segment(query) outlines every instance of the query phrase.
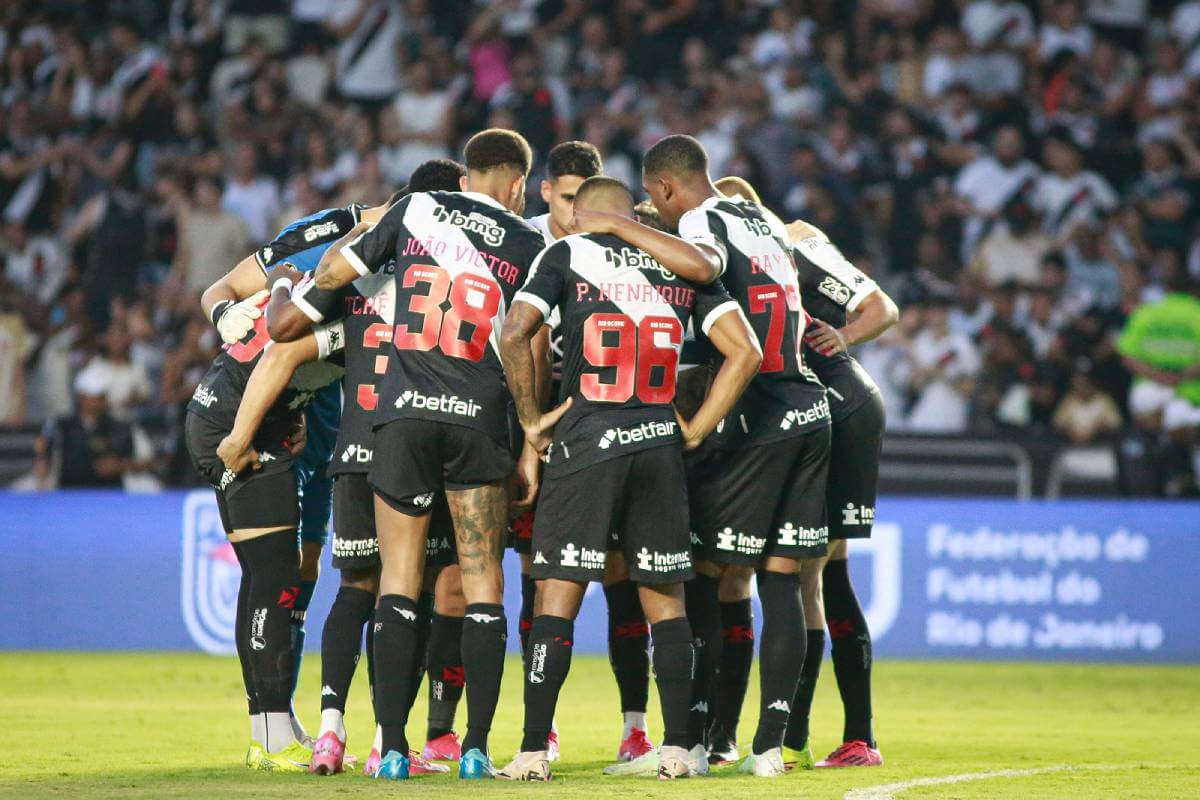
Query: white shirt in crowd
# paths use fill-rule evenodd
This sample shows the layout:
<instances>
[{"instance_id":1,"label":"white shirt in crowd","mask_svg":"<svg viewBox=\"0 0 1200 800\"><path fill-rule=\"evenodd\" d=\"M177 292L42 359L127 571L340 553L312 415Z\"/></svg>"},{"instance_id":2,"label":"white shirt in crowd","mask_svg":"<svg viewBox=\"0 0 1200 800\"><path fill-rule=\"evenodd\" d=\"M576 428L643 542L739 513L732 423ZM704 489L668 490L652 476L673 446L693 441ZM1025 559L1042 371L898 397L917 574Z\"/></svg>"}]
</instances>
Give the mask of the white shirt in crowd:
<instances>
[{"instance_id":1,"label":"white shirt in crowd","mask_svg":"<svg viewBox=\"0 0 1200 800\"><path fill-rule=\"evenodd\" d=\"M988 215L998 213L1011 198L1027 183L1035 185L1041 174L1039 167L1028 159L1023 159L1010 166L1006 166L993 156L986 154L976 158L962 168L955 180L954 189L956 195L970 203L979 213L969 215L965 222L963 249L964 258L968 258L982 237Z\"/></svg>"},{"instance_id":2,"label":"white shirt in crowd","mask_svg":"<svg viewBox=\"0 0 1200 800\"><path fill-rule=\"evenodd\" d=\"M969 405L968 398L952 385L957 379L973 376L980 370L979 354L967 336L956 333L941 334L926 327L913 338L910 355L915 367L920 370L939 369L935 376L926 382L910 412L906 428L915 432L957 433L967 430Z\"/></svg>"},{"instance_id":3,"label":"white shirt in crowd","mask_svg":"<svg viewBox=\"0 0 1200 800\"><path fill-rule=\"evenodd\" d=\"M24 248L19 251L10 249L5 258L5 273L9 281L22 289L24 293L35 298L43 305L47 305L53 301L66 279L68 264L61 247L55 238L37 235L29 237Z\"/></svg>"},{"instance_id":4,"label":"white shirt in crowd","mask_svg":"<svg viewBox=\"0 0 1200 800\"><path fill-rule=\"evenodd\" d=\"M245 184L241 184L231 179L226 185L221 201L222 208L240 217L245 224L251 240L257 242L268 242L275 233L274 224L281 211L281 200L279 188L276 182L271 178L260 176Z\"/></svg>"},{"instance_id":5,"label":"white shirt in crowd","mask_svg":"<svg viewBox=\"0 0 1200 800\"><path fill-rule=\"evenodd\" d=\"M1083 170L1070 177L1063 177L1054 173L1046 173L1040 178L1034 191L1034 205L1043 216L1043 227L1049 235L1056 237L1068 232L1077 223L1089 220L1097 220L1117 207L1118 198L1110 184L1098 174L1089 170Z\"/></svg>"},{"instance_id":6,"label":"white shirt in crowd","mask_svg":"<svg viewBox=\"0 0 1200 800\"><path fill-rule=\"evenodd\" d=\"M121 362L111 361L100 355L93 357L79 374L78 379L85 380L92 377L103 382L107 389L106 395L110 412L115 419L127 421L132 420L134 407L149 400L152 396L153 388L148 374L144 365L133 361Z\"/></svg>"},{"instance_id":7,"label":"white shirt in crowd","mask_svg":"<svg viewBox=\"0 0 1200 800\"><path fill-rule=\"evenodd\" d=\"M1034 25L1031 11L1025 4L1011 0L977 0L967 7L963 14L961 26L974 48L980 48L996 43L1013 48L1026 48L1034 41Z\"/></svg>"},{"instance_id":8,"label":"white shirt in crowd","mask_svg":"<svg viewBox=\"0 0 1200 800\"><path fill-rule=\"evenodd\" d=\"M1039 39L1039 54L1043 61L1051 60L1060 50L1069 50L1082 57L1090 54L1094 44L1094 35L1089 25L1081 23L1068 31L1049 23L1044 23L1041 27Z\"/></svg>"},{"instance_id":9,"label":"white shirt in crowd","mask_svg":"<svg viewBox=\"0 0 1200 800\"><path fill-rule=\"evenodd\" d=\"M338 44L336 63L336 82L338 90L348 98L383 99L391 96L401 88L401 66L397 45L403 30L403 13L397 0L363 0L369 7L354 31ZM344 0L335 4L328 20L335 25L343 24L358 13L360 3Z\"/></svg>"}]
</instances>

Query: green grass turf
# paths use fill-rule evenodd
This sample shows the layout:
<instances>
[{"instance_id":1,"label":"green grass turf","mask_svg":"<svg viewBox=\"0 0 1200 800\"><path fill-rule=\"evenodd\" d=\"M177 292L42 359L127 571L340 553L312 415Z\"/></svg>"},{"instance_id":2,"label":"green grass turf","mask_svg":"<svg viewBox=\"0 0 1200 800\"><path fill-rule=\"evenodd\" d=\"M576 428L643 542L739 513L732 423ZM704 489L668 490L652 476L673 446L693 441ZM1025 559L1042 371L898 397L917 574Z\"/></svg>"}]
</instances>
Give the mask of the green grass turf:
<instances>
[{"instance_id":1,"label":"green grass turf","mask_svg":"<svg viewBox=\"0 0 1200 800\"><path fill-rule=\"evenodd\" d=\"M44 654L0 653L0 732L0 797L193 798L304 798L408 794L427 797L536 794L557 797L778 797L841 798L850 790L920 778L995 770L1074 765L1078 770L904 789L896 797L1143 798L1200 797L1200 722L1200 671L1193 667L1165 667L883 662L876 667L876 711L878 734L887 763L883 768L803 772L772 780L747 778L725 771L707 779L665 784L653 780L603 778L599 770L614 755L619 731L616 691L605 659L577 657L560 703L558 717L564 754L551 785L461 784L447 776L423 777L404 784L379 784L354 773L330 778L252 773L240 766L247 739L239 672L235 659L173 654ZM492 747L501 766L519 742L521 688L518 664L510 659ZM827 662L814 709L814 745L818 758L838 743L841 719L832 670ZM366 756L373 731L362 669L348 711L351 751ZM319 657L307 657L299 694L301 717L314 733L318 718ZM752 686L740 738L748 743L758 710ZM662 731L656 713L652 715L652 736ZM412 718L424 720L424 699ZM414 722L411 729L415 741L424 731Z\"/></svg>"}]
</instances>

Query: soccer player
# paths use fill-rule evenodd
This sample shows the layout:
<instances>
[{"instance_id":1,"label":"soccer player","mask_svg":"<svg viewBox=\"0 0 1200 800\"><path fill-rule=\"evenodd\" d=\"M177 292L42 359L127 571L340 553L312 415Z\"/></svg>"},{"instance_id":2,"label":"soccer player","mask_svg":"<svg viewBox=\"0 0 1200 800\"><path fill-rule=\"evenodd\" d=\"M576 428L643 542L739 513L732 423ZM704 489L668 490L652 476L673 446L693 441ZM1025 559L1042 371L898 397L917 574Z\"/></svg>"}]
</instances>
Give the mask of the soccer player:
<instances>
[{"instance_id":1,"label":"soccer player","mask_svg":"<svg viewBox=\"0 0 1200 800\"><path fill-rule=\"evenodd\" d=\"M527 141L513 131L489 129L472 136L465 146L468 191L461 193L415 193L394 204L374 227L325 256L317 272L317 288L332 291L395 262L395 325L386 373L378 383L373 462L367 475L375 495L376 526L382 563L380 597L375 618L376 706L382 729L383 758L378 777L407 779L410 765L405 727L416 658L417 607L433 495L445 491L452 515L467 607L462 638L469 720L458 771L461 778L494 778L487 740L499 695L507 630L502 598L501 556L509 506L509 479L519 463L526 503L536 494L540 463L529 447L516 462L508 449L507 407L509 399L498 354L499 323L545 239L520 217L531 156Z\"/></svg>"},{"instance_id":2,"label":"soccer player","mask_svg":"<svg viewBox=\"0 0 1200 800\"><path fill-rule=\"evenodd\" d=\"M761 709L751 752L739 769L761 777L783 774L782 743L801 670L805 645L803 608L800 596L800 560L824 555L827 543L824 497L830 444L829 408L823 387L801 356L804 312L786 230L776 217L748 200L725 198L711 183L705 149L692 137L674 134L650 147L643 160L643 184L666 225L677 225L680 236L714 255L722 268L722 280L748 317L764 353L759 373L704 452L691 460L689 492L696 538L697 577L688 586L688 617L699 645L689 740L690 755L699 769L706 769L708 756L704 744L710 688L719 663L722 638L718 589L722 576L732 571L746 585L756 570L765 618L760 650Z\"/></svg>"},{"instance_id":3,"label":"soccer player","mask_svg":"<svg viewBox=\"0 0 1200 800\"><path fill-rule=\"evenodd\" d=\"M322 718L311 769L320 775L342 772L347 738L343 718L348 691L360 653L364 628L376 604L379 578L379 560L371 492L366 476L374 453L371 424L377 399L374 385L387 361L380 351L390 343L394 309L392 272L387 270L363 277L335 293L314 291L310 280L292 293L292 281L274 282L267 326L275 341L291 341L303 337L313 325L342 319L342 344L346 369L342 388L346 400L334 458L328 472L335 479L333 563L341 572L341 585L325 624L322 640ZM444 501L440 496L434 505L434 532L428 540L432 546L427 554L427 582L433 583L434 594L422 593L420 630L429 644L431 742L426 744L426 755L413 752L411 770L415 773L443 772L447 768L428 763L430 755L456 757L457 753L445 752L446 741L431 749L438 738L453 740L453 717L462 689L461 632L462 626L461 583L450 545L453 535ZM458 190L466 167L440 158L418 166L404 192ZM265 406L288 378L281 376L259 396L249 388L241 406L244 413L252 405ZM224 444L237 454L248 446L252 428L240 430L238 425ZM364 765L364 773L373 776L380 760L378 740ZM372 659L368 648L369 673L373 676ZM362 232L356 227L346 237Z\"/></svg>"},{"instance_id":4,"label":"soccer player","mask_svg":"<svg viewBox=\"0 0 1200 800\"><path fill-rule=\"evenodd\" d=\"M620 561L612 560L602 582L608 613L608 642L610 663L618 686L623 722L617 761L629 761L654 750L647 736L646 714L649 686L649 629L638 598L637 589L626 572L619 570ZM532 225L542 231L549 245L572 232L574 221L574 200L580 185L587 179L604 172L600 152L590 142L566 141L552 148L547 157L547 178L541 182L541 196L549 207L549 212L529 219ZM534 514L530 513L519 529L527 535L515 537L515 546L522 557L522 603L520 625L523 652L526 647L529 627L533 620L535 587L530 576L530 545ZM557 308L545 322L550 328L550 347L553 360L551 396L557 396L562 370L562 351ZM552 729L549 744L550 761L556 760L558 755L557 729Z\"/></svg>"},{"instance_id":5,"label":"soccer player","mask_svg":"<svg viewBox=\"0 0 1200 800\"><path fill-rule=\"evenodd\" d=\"M337 377L325 364L311 364L295 376L290 388L268 409L253 441L259 467L236 471L225 467L216 449L232 428L243 392L256 365L293 371L300 364L327 356L331 349L332 329L319 328L299 342L271 347L265 319L258 313L246 335L233 344L225 344L188 404L185 428L187 445L197 471L213 485L222 522L243 571L237 606L235 637L249 704L251 737L246 766L271 771L300 771L308 768L311 752L297 737L290 710L294 684L291 621L300 586L297 532L300 516L292 461L303 435L303 416L300 410L315 391Z\"/></svg>"},{"instance_id":6,"label":"soccer player","mask_svg":"<svg viewBox=\"0 0 1200 800\"><path fill-rule=\"evenodd\" d=\"M574 621L589 581L603 579L609 560L619 561L635 582L653 634L655 670L665 724L664 744L659 753L658 777L668 779L689 776L686 743L693 649L683 601L682 582L693 576L682 448L696 448L734 404L759 367L760 355L743 317L718 282L698 288L669 271L679 259L705 264L710 256L676 238L633 223L634 196L619 180L598 175L583 182L576 196L576 215L592 210L617 216L641 239L650 241L661 260L617 234L588 234L566 237L543 251L505 321L502 344L505 368L527 440L534 450L547 453L546 477L533 531L533 577L539 581L539 612L534 620L525 657L525 728L521 749L501 775L514 780L550 780L547 744L559 692L570 668ZM704 331L725 359L702 406L689 421L677 416L672 406L679 352L689 323ZM532 392L534 360L529 341L556 307L561 311L565 365L559 407L543 415Z\"/></svg>"},{"instance_id":7,"label":"soccer player","mask_svg":"<svg viewBox=\"0 0 1200 800\"><path fill-rule=\"evenodd\" d=\"M788 225L806 311L812 319L805 340L805 360L826 387L831 409L832 441L826 496L830 543L828 559L806 560L801 567L807 631L806 656L784 743L792 759L806 769L814 766L808 739L809 714L825 646L825 625L829 627L835 673L844 707L843 744L815 766L869 766L883 764L872 729L870 674L872 662L870 633L848 574L846 540L870 537L873 522L881 446L885 420L881 397L872 378L847 351L847 347L878 337L899 319L896 304L872 279L852 265L822 231L800 220ZM715 184L725 195L741 195L762 205L752 185L739 178L724 178ZM719 683L728 679L722 672Z\"/></svg>"}]
</instances>

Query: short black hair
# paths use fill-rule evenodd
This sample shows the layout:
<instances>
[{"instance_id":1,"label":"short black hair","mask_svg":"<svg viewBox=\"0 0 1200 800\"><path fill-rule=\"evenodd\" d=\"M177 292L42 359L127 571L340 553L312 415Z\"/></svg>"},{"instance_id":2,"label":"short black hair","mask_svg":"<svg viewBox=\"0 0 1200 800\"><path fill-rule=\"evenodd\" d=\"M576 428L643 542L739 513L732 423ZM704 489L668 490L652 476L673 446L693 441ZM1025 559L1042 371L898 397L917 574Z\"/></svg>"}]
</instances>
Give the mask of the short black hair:
<instances>
[{"instance_id":1,"label":"short black hair","mask_svg":"<svg viewBox=\"0 0 1200 800\"><path fill-rule=\"evenodd\" d=\"M461 163L448 159L432 159L422 163L412 173L406 188L408 192L447 191L453 192L461 190L460 179L466 175L467 168Z\"/></svg>"},{"instance_id":2,"label":"short black hair","mask_svg":"<svg viewBox=\"0 0 1200 800\"><path fill-rule=\"evenodd\" d=\"M708 157L701 143L692 136L677 134L665 137L649 148L643 158L643 170L648 175L664 173L682 176L686 175L707 174L709 166Z\"/></svg>"},{"instance_id":3,"label":"short black hair","mask_svg":"<svg viewBox=\"0 0 1200 800\"><path fill-rule=\"evenodd\" d=\"M589 142L574 140L560 143L552 148L547 155L546 167L548 176L552 180L568 175L587 179L601 174L603 170L602 158L597 148Z\"/></svg>"},{"instance_id":4,"label":"short black hair","mask_svg":"<svg viewBox=\"0 0 1200 800\"><path fill-rule=\"evenodd\" d=\"M532 151L526 139L520 134L512 130L493 128L478 132L469 139L464 148L464 157L467 169L478 172L483 172L507 166L517 170L523 175L529 175L532 159Z\"/></svg>"},{"instance_id":5,"label":"short black hair","mask_svg":"<svg viewBox=\"0 0 1200 800\"><path fill-rule=\"evenodd\" d=\"M610 193L616 192L622 193L627 199L630 210L634 207L636 200L632 192L626 184L620 180L610 176L596 175L583 180L576 192L574 201L577 207L582 203L586 206L586 199L588 195L598 192Z\"/></svg>"}]
</instances>

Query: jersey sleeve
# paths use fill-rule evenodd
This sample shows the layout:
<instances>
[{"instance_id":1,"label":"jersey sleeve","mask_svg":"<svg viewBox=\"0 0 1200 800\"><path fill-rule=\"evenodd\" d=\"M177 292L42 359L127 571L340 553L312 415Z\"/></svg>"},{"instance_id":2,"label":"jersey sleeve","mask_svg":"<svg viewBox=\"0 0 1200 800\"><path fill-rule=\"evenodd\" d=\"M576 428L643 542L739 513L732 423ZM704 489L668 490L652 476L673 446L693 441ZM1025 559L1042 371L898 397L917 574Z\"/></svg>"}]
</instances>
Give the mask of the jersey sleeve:
<instances>
[{"instance_id":1,"label":"jersey sleeve","mask_svg":"<svg viewBox=\"0 0 1200 800\"><path fill-rule=\"evenodd\" d=\"M835 244L822 236L812 236L802 240L794 245L795 253L817 267L822 273L817 288L820 293L839 306L849 311L855 311L863 300L878 288L876 282L848 261Z\"/></svg>"},{"instance_id":2,"label":"jersey sleeve","mask_svg":"<svg viewBox=\"0 0 1200 800\"><path fill-rule=\"evenodd\" d=\"M540 311L544 320L549 321L553 310L560 304L565 283L563 266L570 256L570 245L563 240L543 250L533 261L525 285L514 295L514 301L522 301L531 304Z\"/></svg>"},{"instance_id":3,"label":"jersey sleeve","mask_svg":"<svg viewBox=\"0 0 1200 800\"><path fill-rule=\"evenodd\" d=\"M339 320L314 328L313 334L316 338L318 347L318 360L324 360L344 349L345 337L343 322Z\"/></svg>"},{"instance_id":4,"label":"jersey sleeve","mask_svg":"<svg viewBox=\"0 0 1200 800\"><path fill-rule=\"evenodd\" d=\"M331 209L299 224L289 226L279 233L272 241L255 251L255 260L264 272L271 266L283 259L314 247L334 241L352 229L359 219L359 210L356 205L343 208Z\"/></svg>"},{"instance_id":5,"label":"jersey sleeve","mask_svg":"<svg viewBox=\"0 0 1200 800\"><path fill-rule=\"evenodd\" d=\"M350 285L333 290L319 288L310 273L298 284L291 297L293 304L315 324L339 319L343 316L345 307L344 298Z\"/></svg>"},{"instance_id":6,"label":"jersey sleeve","mask_svg":"<svg viewBox=\"0 0 1200 800\"><path fill-rule=\"evenodd\" d=\"M1142 344L1144 339L1149 315L1146 306L1135 311L1129 318L1123 330L1117 339L1115 345L1116 350L1123 356L1137 360L1145 360Z\"/></svg>"},{"instance_id":7,"label":"jersey sleeve","mask_svg":"<svg viewBox=\"0 0 1200 800\"><path fill-rule=\"evenodd\" d=\"M713 324L722 316L727 313L740 311L740 306L729 294L719 279L709 284L697 287L697 295L695 304L693 308L693 317L694 323L703 334L707 335Z\"/></svg>"},{"instance_id":8,"label":"jersey sleeve","mask_svg":"<svg viewBox=\"0 0 1200 800\"><path fill-rule=\"evenodd\" d=\"M397 243L404 228L403 221L406 212L414 195L410 195L391 207L375 225L342 247L340 252L357 272L361 276L376 272L395 256Z\"/></svg>"},{"instance_id":9,"label":"jersey sleeve","mask_svg":"<svg viewBox=\"0 0 1200 800\"><path fill-rule=\"evenodd\" d=\"M724 274L728 261L728 251L722 237L723 231L718 228L722 224L716 216L703 207L697 207L683 215L679 220L678 231L680 238L697 245L703 245L709 247L717 253L720 261L719 273Z\"/></svg>"}]
</instances>

